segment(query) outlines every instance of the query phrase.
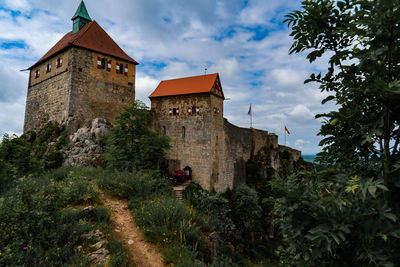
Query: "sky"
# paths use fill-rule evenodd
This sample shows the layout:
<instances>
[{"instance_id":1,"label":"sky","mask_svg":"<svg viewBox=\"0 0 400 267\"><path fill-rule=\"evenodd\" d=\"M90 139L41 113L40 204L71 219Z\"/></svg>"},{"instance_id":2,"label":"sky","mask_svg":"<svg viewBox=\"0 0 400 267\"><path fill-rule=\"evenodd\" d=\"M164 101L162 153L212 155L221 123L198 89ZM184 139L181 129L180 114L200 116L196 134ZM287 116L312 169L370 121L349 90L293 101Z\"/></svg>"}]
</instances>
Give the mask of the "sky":
<instances>
[{"instance_id":1,"label":"sky","mask_svg":"<svg viewBox=\"0 0 400 267\"><path fill-rule=\"evenodd\" d=\"M279 136L279 143L284 144L284 125L292 133L286 136L287 145L301 150L303 154L313 154L322 150L318 145L321 138L318 134L322 120L313 118L317 114L326 112L336 107L320 103L328 94L320 92L317 84L303 84L312 72L325 72L328 63L324 58L312 64L307 61L305 53L289 55L289 49L294 40L289 36L290 30L283 22L285 14L300 8L299 0L154 0L85 0L85 4L92 19L97 21L128 55L140 63L137 67L136 78L136 98L150 105L148 97L161 80L213 73L219 73L226 100L224 104L224 116L232 123L241 127L250 127L249 105L252 104L253 120L253 127L275 133ZM63 35L72 30L72 18L81 0L0 0L0 136L6 133L22 134L29 72L23 70L31 66L49 50Z\"/></svg>"}]
</instances>

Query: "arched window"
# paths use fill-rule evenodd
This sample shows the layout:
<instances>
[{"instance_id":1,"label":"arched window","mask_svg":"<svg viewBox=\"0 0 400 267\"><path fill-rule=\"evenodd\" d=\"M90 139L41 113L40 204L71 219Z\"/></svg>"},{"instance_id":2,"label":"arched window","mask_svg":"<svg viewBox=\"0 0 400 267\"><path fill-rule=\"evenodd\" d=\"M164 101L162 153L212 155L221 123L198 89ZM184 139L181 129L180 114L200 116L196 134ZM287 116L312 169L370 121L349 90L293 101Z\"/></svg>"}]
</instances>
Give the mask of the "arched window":
<instances>
[{"instance_id":1,"label":"arched window","mask_svg":"<svg viewBox=\"0 0 400 267\"><path fill-rule=\"evenodd\" d=\"M162 130L163 135L166 135L166 127L164 126L163 125Z\"/></svg>"},{"instance_id":2,"label":"arched window","mask_svg":"<svg viewBox=\"0 0 400 267\"><path fill-rule=\"evenodd\" d=\"M186 132L185 126L183 126L182 129L182 138L185 138Z\"/></svg>"},{"instance_id":3,"label":"arched window","mask_svg":"<svg viewBox=\"0 0 400 267\"><path fill-rule=\"evenodd\" d=\"M102 58L101 63L101 68L104 69L106 68L106 59L104 58Z\"/></svg>"},{"instance_id":4,"label":"arched window","mask_svg":"<svg viewBox=\"0 0 400 267\"><path fill-rule=\"evenodd\" d=\"M178 114L177 113L177 109L175 108L173 108L172 113L174 115Z\"/></svg>"}]
</instances>

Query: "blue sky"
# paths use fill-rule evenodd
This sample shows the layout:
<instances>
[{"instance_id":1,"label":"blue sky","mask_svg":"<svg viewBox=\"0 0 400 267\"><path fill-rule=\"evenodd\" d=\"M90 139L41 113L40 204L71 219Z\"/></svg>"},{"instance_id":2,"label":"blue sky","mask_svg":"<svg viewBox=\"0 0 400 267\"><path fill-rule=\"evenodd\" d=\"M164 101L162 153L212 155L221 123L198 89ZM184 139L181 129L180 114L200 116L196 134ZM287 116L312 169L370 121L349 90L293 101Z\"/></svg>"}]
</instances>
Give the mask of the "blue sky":
<instances>
[{"instance_id":1,"label":"blue sky","mask_svg":"<svg viewBox=\"0 0 400 267\"><path fill-rule=\"evenodd\" d=\"M149 105L148 95L153 91L161 80L203 74L207 67L207 73L219 72L225 96L230 99L224 103L224 115L231 122L239 126L248 127L250 119L247 113L251 102L253 113L253 126L279 135L280 144L284 143L283 130L285 124L292 134L286 138L288 145L303 151L303 154L312 154L322 150L318 146L320 138L316 136L320 127L321 121L314 119L314 115L333 109L332 106L321 105L321 100L327 95L321 93L315 84L304 85L303 81L313 72L325 71L327 64L324 58L311 66L305 58L305 54L289 55L288 51L292 42L289 29L282 22L286 13L299 8L300 0L279 1L275 0L204 0L200 1L188 0L121 0L117 1L103 0L86 0L85 4L92 19L96 20L129 55L140 63L137 69L136 97ZM0 136L4 133L21 133L23 126L28 73L19 71L30 66L49 50L63 35L72 29L71 19L81 0L0 0L0 75Z\"/></svg>"}]
</instances>

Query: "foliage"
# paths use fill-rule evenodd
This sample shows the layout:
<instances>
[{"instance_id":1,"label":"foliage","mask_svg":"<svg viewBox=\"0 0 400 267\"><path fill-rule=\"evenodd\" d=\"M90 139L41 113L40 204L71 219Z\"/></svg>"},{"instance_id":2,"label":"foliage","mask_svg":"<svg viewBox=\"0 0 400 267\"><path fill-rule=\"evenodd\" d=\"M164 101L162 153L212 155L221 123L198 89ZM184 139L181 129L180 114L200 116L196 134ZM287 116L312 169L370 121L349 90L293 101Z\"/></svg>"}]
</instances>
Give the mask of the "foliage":
<instances>
[{"instance_id":1,"label":"foliage","mask_svg":"<svg viewBox=\"0 0 400 267\"><path fill-rule=\"evenodd\" d=\"M188 246L196 247L199 240L199 229L195 222L195 211L191 206L184 204L173 198L159 198L159 199L144 201L140 208L136 210L134 214L137 224L143 231L145 236L149 241L158 243L163 245L167 245L173 243L181 243Z\"/></svg>"},{"instance_id":2,"label":"foliage","mask_svg":"<svg viewBox=\"0 0 400 267\"><path fill-rule=\"evenodd\" d=\"M169 264L174 264L174 266L200 266L204 266L204 264L200 264L196 265L196 262L197 252L190 248L180 245L175 245L170 248L162 251L164 262L164 263Z\"/></svg>"},{"instance_id":3,"label":"foliage","mask_svg":"<svg viewBox=\"0 0 400 267\"><path fill-rule=\"evenodd\" d=\"M107 165L111 168L121 170L127 170L154 169L158 163L164 156L165 150L169 149L169 138L166 136L159 136L153 131L148 128L151 122L152 116L145 104L137 99L132 106L123 107L125 108L116 119L106 146L107 155L106 156Z\"/></svg>"},{"instance_id":4,"label":"foliage","mask_svg":"<svg viewBox=\"0 0 400 267\"><path fill-rule=\"evenodd\" d=\"M335 170L326 170L318 174L302 173L269 182L280 196L275 199L274 216L276 216L274 222L279 228L283 242L277 251L284 265L308 266L312 265L319 266L392 266L400 260L399 255L396 251L400 248L400 227L396 216L383 197L384 192L388 190L383 184L382 180L367 179L340 173Z\"/></svg>"},{"instance_id":5,"label":"foliage","mask_svg":"<svg viewBox=\"0 0 400 267\"><path fill-rule=\"evenodd\" d=\"M108 243L107 248L110 252L111 256L110 257L109 265L112 267L123 267L128 266L127 258L126 253L123 248L122 243L120 242L115 238L114 238Z\"/></svg>"},{"instance_id":6,"label":"foliage","mask_svg":"<svg viewBox=\"0 0 400 267\"><path fill-rule=\"evenodd\" d=\"M130 199L131 200L130 207L137 207L141 201L154 198L155 196L168 195L171 193L171 189L167 185L158 171L144 170L140 171L126 172L112 171L102 172L98 177L97 182L98 186L112 195Z\"/></svg>"},{"instance_id":7,"label":"foliage","mask_svg":"<svg viewBox=\"0 0 400 267\"><path fill-rule=\"evenodd\" d=\"M307 58L312 62L321 57L329 57L329 64L328 71L324 74L312 74L306 82L316 82L320 84L321 91L331 93L322 103L332 101L338 106L338 110L317 116L326 118L319 133L325 137L320 144L324 146L323 153L319 154L320 160L338 164L354 174L359 173L366 177L384 177L385 185L394 186L398 181L398 176L396 164L399 160L400 130L400 104L400 39L397 27L400 22L400 5L399 1L373 0L347 0L343 1L331 0L308 0L302 2L302 10L292 12L286 16L286 21L291 28L294 42L291 48L291 53L308 52Z\"/></svg>"},{"instance_id":8,"label":"foliage","mask_svg":"<svg viewBox=\"0 0 400 267\"><path fill-rule=\"evenodd\" d=\"M50 173L40 176L29 176L16 179L12 188L2 194L0 198L0 266L36 266L43 262L46 266L67 264L74 265L87 264L86 259L78 252L73 247L81 243L80 234L87 231L91 228L92 222L107 221L109 217L108 211L101 208L97 208L89 212L79 209L62 209L69 205L84 203L91 199L96 199L97 195L81 178L77 178L71 175L55 178Z\"/></svg>"}]
</instances>

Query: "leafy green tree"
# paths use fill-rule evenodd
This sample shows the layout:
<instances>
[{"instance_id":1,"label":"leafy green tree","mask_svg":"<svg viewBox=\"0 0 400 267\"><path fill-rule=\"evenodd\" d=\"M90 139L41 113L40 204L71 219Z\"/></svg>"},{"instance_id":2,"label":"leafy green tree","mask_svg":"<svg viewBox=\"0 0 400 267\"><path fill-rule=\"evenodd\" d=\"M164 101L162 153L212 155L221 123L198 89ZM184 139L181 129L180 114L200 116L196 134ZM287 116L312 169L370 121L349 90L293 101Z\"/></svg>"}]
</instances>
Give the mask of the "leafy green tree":
<instances>
[{"instance_id":1,"label":"leafy green tree","mask_svg":"<svg viewBox=\"0 0 400 267\"><path fill-rule=\"evenodd\" d=\"M114 125L107 143L106 150L107 152L106 159L108 166L119 170L148 169L154 169L157 165L159 160L163 158L166 150L169 149L169 138L166 136L158 136L156 132L152 131L149 127L152 119L152 116L147 107L143 102L136 100L132 106L126 106L116 119Z\"/></svg>"},{"instance_id":2,"label":"leafy green tree","mask_svg":"<svg viewBox=\"0 0 400 267\"><path fill-rule=\"evenodd\" d=\"M317 116L326 118L321 128L320 135L326 136L320 143L325 147L320 155L321 159L328 162L333 162L355 173L362 173L376 177L383 177L385 185L399 184L397 169L399 160L400 130L399 126L400 114L400 34L398 26L400 22L400 2L391 0L307 0L302 2L302 10L295 11L287 15L285 20L291 28L294 42L289 53L308 52L307 58L312 62L321 57L329 58L329 65L326 73L312 74L306 82L318 82L322 91L331 93L322 103L332 101L338 106L338 110Z\"/></svg>"},{"instance_id":3,"label":"leafy green tree","mask_svg":"<svg viewBox=\"0 0 400 267\"><path fill-rule=\"evenodd\" d=\"M276 179L270 182L274 192L279 195L274 199L275 203L274 212L275 217L274 222L280 232L283 243L276 250L284 266L393 266L400 261L399 254L399 246L400 230L396 215L390 207L384 197L384 192L388 190L383 184L383 180L366 179L337 172L337 169L327 169L317 174L305 173L294 174L282 179Z\"/></svg>"}]
</instances>

